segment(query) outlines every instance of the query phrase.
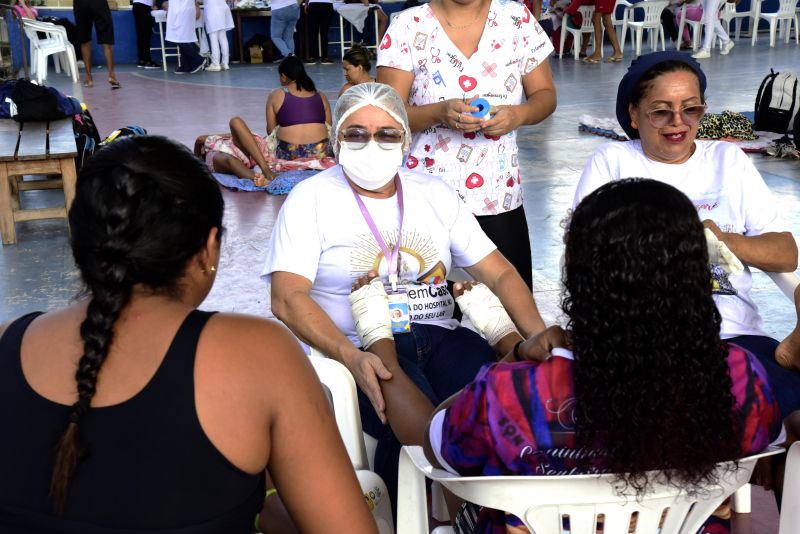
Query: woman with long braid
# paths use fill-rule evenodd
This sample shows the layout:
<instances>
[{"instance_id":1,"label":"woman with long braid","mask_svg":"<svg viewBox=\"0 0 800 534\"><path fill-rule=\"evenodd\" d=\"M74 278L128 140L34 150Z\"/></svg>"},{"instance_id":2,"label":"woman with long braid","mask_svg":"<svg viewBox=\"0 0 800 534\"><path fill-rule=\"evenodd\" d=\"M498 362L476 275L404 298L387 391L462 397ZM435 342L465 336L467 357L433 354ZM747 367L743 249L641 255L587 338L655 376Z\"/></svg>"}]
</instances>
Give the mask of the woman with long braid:
<instances>
[{"instance_id":1,"label":"woman with long braid","mask_svg":"<svg viewBox=\"0 0 800 534\"><path fill-rule=\"evenodd\" d=\"M159 137L135 137L116 142L96 154L82 170L69 217L74 258L86 288L86 298L61 311L29 314L0 329L0 402L3 436L0 440L0 532L119 533L247 533L264 500L266 468L300 531L376 532L320 385L302 349L282 326L258 318L196 311L212 287L219 259L223 209L222 195L203 164L183 147Z\"/></svg>"}]
</instances>

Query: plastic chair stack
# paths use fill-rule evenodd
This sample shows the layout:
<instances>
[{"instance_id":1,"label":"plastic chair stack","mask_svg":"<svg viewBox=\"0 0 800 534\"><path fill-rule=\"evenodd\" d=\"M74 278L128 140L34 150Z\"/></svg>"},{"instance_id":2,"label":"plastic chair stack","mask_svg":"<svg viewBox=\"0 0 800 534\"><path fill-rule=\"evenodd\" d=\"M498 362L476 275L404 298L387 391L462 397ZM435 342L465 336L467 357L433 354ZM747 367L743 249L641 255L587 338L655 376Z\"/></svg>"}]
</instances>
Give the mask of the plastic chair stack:
<instances>
[{"instance_id":1,"label":"plastic chair stack","mask_svg":"<svg viewBox=\"0 0 800 534\"><path fill-rule=\"evenodd\" d=\"M592 22L592 18L595 10L595 6L581 6L578 10L581 15L582 19L580 28L570 28L567 23L565 16L560 37L559 59L563 56L564 47L566 38L566 33L568 32L573 35L573 53L575 61L579 59L579 51L581 48L583 34L594 34L594 27ZM602 45L601 47L601 58L602 56Z\"/></svg>"},{"instance_id":2,"label":"plastic chair stack","mask_svg":"<svg viewBox=\"0 0 800 534\"><path fill-rule=\"evenodd\" d=\"M57 73L61 72L61 66L63 62L64 69L71 77L73 83L78 83L78 67L74 48L67 38L66 30L62 27L54 24L28 19L22 19L23 29L30 43L31 73L35 78L38 84L42 85L47 79L48 66L48 57L53 56L54 65ZM45 33L45 38L39 38L39 33Z\"/></svg>"},{"instance_id":3,"label":"plastic chair stack","mask_svg":"<svg viewBox=\"0 0 800 534\"><path fill-rule=\"evenodd\" d=\"M634 57L641 55L641 45L644 30L648 30L651 48L655 52L658 46L658 38L660 37L663 51L666 47L665 36L660 18L662 12L668 5L668 0L647 0L633 4L626 8L626 13L623 20L622 33L620 39L620 43L624 43L628 28L636 32L636 41L634 51ZM635 21L634 14L636 9L641 9L644 13L644 17L642 21Z\"/></svg>"}]
</instances>

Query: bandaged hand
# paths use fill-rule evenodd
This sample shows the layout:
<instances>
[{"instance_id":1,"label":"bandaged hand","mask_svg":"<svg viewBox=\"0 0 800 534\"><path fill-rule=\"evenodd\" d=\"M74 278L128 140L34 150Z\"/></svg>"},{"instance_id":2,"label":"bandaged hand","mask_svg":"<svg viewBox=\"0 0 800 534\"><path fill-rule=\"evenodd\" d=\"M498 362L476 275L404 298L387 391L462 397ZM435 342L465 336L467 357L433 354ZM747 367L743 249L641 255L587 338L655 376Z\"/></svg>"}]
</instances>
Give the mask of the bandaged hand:
<instances>
[{"instance_id":1,"label":"bandaged hand","mask_svg":"<svg viewBox=\"0 0 800 534\"><path fill-rule=\"evenodd\" d=\"M485 337L489 344L493 346L506 335L517 331L514 324L499 300L485 284L474 284L472 288L455 299L464 315L468 317L477 330Z\"/></svg>"},{"instance_id":2,"label":"bandaged hand","mask_svg":"<svg viewBox=\"0 0 800 534\"><path fill-rule=\"evenodd\" d=\"M718 265L728 273L733 275L740 274L744 269L742 262L732 253L725 243L718 239L712 230L705 228L704 233L706 238L709 258L709 263Z\"/></svg>"},{"instance_id":3,"label":"bandaged hand","mask_svg":"<svg viewBox=\"0 0 800 534\"><path fill-rule=\"evenodd\" d=\"M367 349L376 341L380 339L393 339L388 303L388 298L381 279L376 277L366 284L351 293L348 297L355 326L363 347Z\"/></svg>"}]
</instances>

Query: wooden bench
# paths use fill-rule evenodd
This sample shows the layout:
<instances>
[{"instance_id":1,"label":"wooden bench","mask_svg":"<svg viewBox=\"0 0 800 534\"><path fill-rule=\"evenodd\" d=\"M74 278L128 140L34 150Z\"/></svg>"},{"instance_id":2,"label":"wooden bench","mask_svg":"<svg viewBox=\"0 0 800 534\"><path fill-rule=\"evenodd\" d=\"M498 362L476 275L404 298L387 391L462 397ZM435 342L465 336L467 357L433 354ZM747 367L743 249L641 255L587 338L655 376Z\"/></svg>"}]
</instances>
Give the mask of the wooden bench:
<instances>
[{"instance_id":1,"label":"wooden bench","mask_svg":"<svg viewBox=\"0 0 800 534\"><path fill-rule=\"evenodd\" d=\"M3 244L16 244L15 222L53 218L65 218L75 194L76 177L75 158L77 151L71 118L48 122L31 122L19 123L10 119L2 119L0 123L0 228ZM20 191L63 188L65 202L63 207L28 209L21 209L19 195ZM44 180L23 181L22 177L30 175L58 176Z\"/></svg>"}]
</instances>

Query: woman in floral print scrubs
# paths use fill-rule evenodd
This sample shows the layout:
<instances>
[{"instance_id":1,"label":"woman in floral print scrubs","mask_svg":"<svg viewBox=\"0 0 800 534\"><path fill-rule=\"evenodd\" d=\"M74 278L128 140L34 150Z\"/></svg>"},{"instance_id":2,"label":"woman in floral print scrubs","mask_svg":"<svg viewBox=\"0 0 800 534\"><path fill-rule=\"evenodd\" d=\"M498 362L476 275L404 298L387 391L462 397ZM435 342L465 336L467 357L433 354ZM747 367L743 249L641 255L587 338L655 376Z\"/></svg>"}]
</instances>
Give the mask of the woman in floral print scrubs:
<instances>
[{"instance_id":1,"label":"woman in floral print scrubs","mask_svg":"<svg viewBox=\"0 0 800 534\"><path fill-rule=\"evenodd\" d=\"M432 0L429 4L405 10L396 17L383 39L378 51L378 81L393 86L406 101L411 129L415 134L406 166L441 176L459 195L477 217L484 231L517 269L528 285L532 285L531 249L524 211L516 134L517 127L541 122L556 109L556 94L547 57L553 52L552 44L524 4L507 0ZM494 109L491 117L477 118L469 114L478 109L468 104L477 96L486 99Z\"/></svg>"}]
</instances>

